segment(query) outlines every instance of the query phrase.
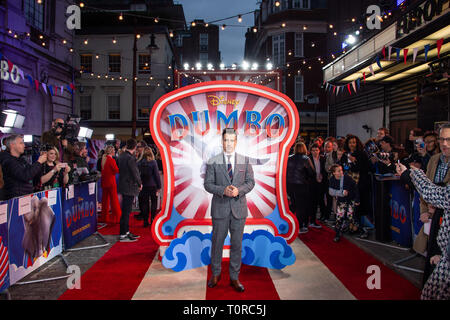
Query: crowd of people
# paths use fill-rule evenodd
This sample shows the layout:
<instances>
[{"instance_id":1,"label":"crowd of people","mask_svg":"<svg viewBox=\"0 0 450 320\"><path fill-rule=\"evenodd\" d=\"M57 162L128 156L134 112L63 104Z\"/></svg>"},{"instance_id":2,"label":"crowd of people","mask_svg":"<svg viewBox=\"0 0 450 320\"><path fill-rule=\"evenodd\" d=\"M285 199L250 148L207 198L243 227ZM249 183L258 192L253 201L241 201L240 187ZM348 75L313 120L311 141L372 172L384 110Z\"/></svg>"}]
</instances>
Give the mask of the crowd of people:
<instances>
[{"instance_id":1,"label":"crowd of people","mask_svg":"<svg viewBox=\"0 0 450 320\"><path fill-rule=\"evenodd\" d=\"M345 137L329 137L325 139L318 137L311 142L308 149L305 143L301 138L297 140L288 159L286 179L290 210L295 213L299 222L299 235L308 232L309 228L320 228L317 219L331 223L336 231L334 241L338 242L345 232L357 234L362 238L366 238L368 233L364 226L363 217L367 215L374 216L372 200L373 175L377 174L387 176L399 175L407 168L421 171L431 184L430 188L441 187L442 198L440 207L422 195L424 188L420 189L413 183L405 184L405 187L411 190L417 189L420 195L420 219L424 224L414 242L413 249L426 257L423 281L426 290L422 298L450 298L449 262L450 253L448 205L450 178L450 123L441 125L439 132L430 131L424 132L417 128L412 129L406 144L396 144L386 128L380 128L377 132L377 136L363 143L357 136L349 134ZM440 287L439 295L432 293L435 287Z\"/></svg>"},{"instance_id":2,"label":"crowd of people","mask_svg":"<svg viewBox=\"0 0 450 320\"><path fill-rule=\"evenodd\" d=\"M430 131L424 132L418 128L411 129L408 140L401 144L395 143L387 128L379 128L376 136L363 143L356 135L349 134L344 137L317 137L308 144L299 136L288 159L286 177L287 190L290 210L295 213L299 223L299 234L307 233L310 228L322 228L322 221L333 225L336 233L333 241L338 242L345 233L357 234L362 238L368 237L368 231L364 226L364 216L373 216L372 189L373 174L390 175L400 174L399 167L421 169L434 186L448 188L450 180L450 123L442 125L439 132ZM145 141L130 139L125 142L118 140L106 144L99 154L96 167L90 168L86 144L67 140L63 135L64 119L55 119L50 130L42 134L39 156L32 164L24 158L25 144L22 135L12 134L2 139L2 150L0 154L0 199L5 200L40 191L83 181L88 177L101 178L102 194L102 215L106 222L120 223L120 242L135 242L140 237L129 232L129 221L134 201L138 198L139 214L134 217L143 221L143 227L149 227L156 215L158 198L161 188L160 170L162 172L161 162L157 160L158 149L153 145L147 145ZM426 257L423 285L429 279L437 264L447 261L443 268L448 271L449 247L449 235L442 236L443 226L449 223L448 212L422 197L420 203L420 219L424 224L415 240L413 249ZM407 188L415 188L414 183L409 183Z\"/></svg>"}]
</instances>

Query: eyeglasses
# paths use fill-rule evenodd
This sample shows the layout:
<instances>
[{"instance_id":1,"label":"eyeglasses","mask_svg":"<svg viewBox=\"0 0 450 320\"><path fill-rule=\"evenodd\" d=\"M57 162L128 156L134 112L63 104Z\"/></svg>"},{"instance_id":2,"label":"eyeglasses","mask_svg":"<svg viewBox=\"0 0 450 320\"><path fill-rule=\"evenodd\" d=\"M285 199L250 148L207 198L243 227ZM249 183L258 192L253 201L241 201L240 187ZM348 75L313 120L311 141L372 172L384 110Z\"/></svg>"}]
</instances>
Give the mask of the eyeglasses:
<instances>
[{"instance_id":1,"label":"eyeglasses","mask_svg":"<svg viewBox=\"0 0 450 320\"><path fill-rule=\"evenodd\" d=\"M446 142L450 144L450 137L446 138L441 137L438 139L440 143L442 143Z\"/></svg>"}]
</instances>

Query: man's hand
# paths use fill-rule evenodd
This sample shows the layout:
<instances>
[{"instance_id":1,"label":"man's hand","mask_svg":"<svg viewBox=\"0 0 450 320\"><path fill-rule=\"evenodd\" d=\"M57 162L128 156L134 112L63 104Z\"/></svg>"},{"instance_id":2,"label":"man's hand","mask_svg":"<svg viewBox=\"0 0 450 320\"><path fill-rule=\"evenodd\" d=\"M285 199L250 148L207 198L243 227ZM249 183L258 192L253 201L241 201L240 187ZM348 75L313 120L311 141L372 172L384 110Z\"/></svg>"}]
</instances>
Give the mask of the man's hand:
<instances>
[{"instance_id":1,"label":"man's hand","mask_svg":"<svg viewBox=\"0 0 450 320\"><path fill-rule=\"evenodd\" d=\"M421 222L426 223L430 221L429 218L430 218L430 214L427 212L423 213L420 216L420 220Z\"/></svg>"},{"instance_id":2,"label":"man's hand","mask_svg":"<svg viewBox=\"0 0 450 320\"><path fill-rule=\"evenodd\" d=\"M47 152L42 152L40 156L37 161L41 164L44 164L47 160Z\"/></svg>"},{"instance_id":3,"label":"man's hand","mask_svg":"<svg viewBox=\"0 0 450 320\"><path fill-rule=\"evenodd\" d=\"M353 163L355 163L356 162L356 158L354 156L350 155L348 155L348 159Z\"/></svg>"},{"instance_id":4,"label":"man's hand","mask_svg":"<svg viewBox=\"0 0 450 320\"><path fill-rule=\"evenodd\" d=\"M396 163L396 172L399 176L400 175L405 171L407 170L406 166L404 166L404 165L400 163Z\"/></svg>"},{"instance_id":5,"label":"man's hand","mask_svg":"<svg viewBox=\"0 0 450 320\"><path fill-rule=\"evenodd\" d=\"M229 186L232 188L232 197L237 197L239 195L239 191L237 187L233 186Z\"/></svg>"},{"instance_id":6,"label":"man's hand","mask_svg":"<svg viewBox=\"0 0 450 320\"><path fill-rule=\"evenodd\" d=\"M430 258L430 264L432 264L437 265L439 262L441 258L441 256L440 255L436 255Z\"/></svg>"}]
</instances>

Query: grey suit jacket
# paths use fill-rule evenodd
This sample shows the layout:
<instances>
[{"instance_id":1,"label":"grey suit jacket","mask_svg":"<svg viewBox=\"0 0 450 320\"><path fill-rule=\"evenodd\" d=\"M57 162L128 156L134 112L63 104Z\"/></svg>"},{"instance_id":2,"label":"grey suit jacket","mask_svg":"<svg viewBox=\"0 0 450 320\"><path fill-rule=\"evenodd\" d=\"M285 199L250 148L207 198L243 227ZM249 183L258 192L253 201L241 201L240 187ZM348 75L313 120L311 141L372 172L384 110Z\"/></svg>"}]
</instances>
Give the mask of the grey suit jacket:
<instances>
[{"instance_id":1,"label":"grey suit jacket","mask_svg":"<svg viewBox=\"0 0 450 320\"><path fill-rule=\"evenodd\" d=\"M238 219L244 219L248 216L246 194L250 192L255 185L253 170L248 158L236 153L235 158L235 164L233 174L233 180L231 181L227 171L226 161L225 163L224 152L212 158L207 162L206 171L204 182L204 187L206 191L213 194L211 206L211 214L212 218L221 219L226 218L231 211L234 217ZM239 195L234 198L225 196L224 191L229 184L237 187L239 191Z\"/></svg>"},{"instance_id":2,"label":"grey suit jacket","mask_svg":"<svg viewBox=\"0 0 450 320\"><path fill-rule=\"evenodd\" d=\"M119 155L118 162L119 174L118 189L118 193L123 195L136 196L140 193L139 189L141 184L142 184L139 171L137 165L135 157L126 151Z\"/></svg>"}]
</instances>

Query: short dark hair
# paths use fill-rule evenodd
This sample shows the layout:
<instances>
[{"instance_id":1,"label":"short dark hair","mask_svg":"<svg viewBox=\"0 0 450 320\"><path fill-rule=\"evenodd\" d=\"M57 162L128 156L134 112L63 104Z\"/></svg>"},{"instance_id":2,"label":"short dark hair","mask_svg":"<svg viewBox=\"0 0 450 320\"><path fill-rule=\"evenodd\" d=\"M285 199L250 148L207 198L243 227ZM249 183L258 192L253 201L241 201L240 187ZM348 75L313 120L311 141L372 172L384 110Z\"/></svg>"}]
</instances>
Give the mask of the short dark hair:
<instances>
[{"instance_id":1,"label":"short dark hair","mask_svg":"<svg viewBox=\"0 0 450 320\"><path fill-rule=\"evenodd\" d=\"M392 147L394 144L394 140L391 136L387 135L383 137L380 141L380 142L383 141L386 143L390 144Z\"/></svg>"},{"instance_id":2,"label":"short dark hair","mask_svg":"<svg viewBox=\"0 0 450 320\"><path fill-rule=\"evenodd\" d=\"M337 168L341 167L341 165L337 164L333 164L330 168L330 172L333 173L334 173Z\"/></svg>"},{"instance_id":3,"label":"short dark hair","mask_svg":"<svg viewBox=\"0 0 450 320\"><path fill-rule=\"evenodd\" d=\"M224 138L225 134L234 134L236 137L237 140L237 134L234 128L225 128L222 133L222 139Z\"/></svg>"},{"instance_id":4,"label":"short dark hair","mask_svg":"<svg viewBox=\"0 0 450 320\"><path fill-rule=\"evenodd\" d=\"M389 129L382 127L378 128L378 131L383 131L385 135L389 135Z\"/></svg>"},{"instance_id":5,"label":"short dark hair","mask_svg":"<svg viewBox=\"0 0 450 320\"><path fill-rule=\"evenodd\" d=\"M318 144L317 143L313 143L310 147L310 151L314 148L316 148L320 150L320 148Z\"/></svg>"},{"instance_id":6,"label":"short dark hair","mask_svg":"<svg viewBox=\"0 0 450 320\"><path fill-rule=\"evenodd\" d=\"M126 147L128 150L132 150L136 148L137 144L136 140L132 138L131 138L126 141Z\"/></svg>"},{"instance_id":7,"label":"short dark hair","mask_svg":"<svg viewBox=\"0 0 450 320\"><path fill-rule=\"evenodd\" d=\"M439 136L438 135L436 132L432 131L428 131L424 133L423 138L424 140L427 137L432 136L436 138L436 140L437 140Z\"/></svg>"}]
</instances>

